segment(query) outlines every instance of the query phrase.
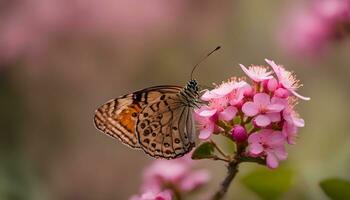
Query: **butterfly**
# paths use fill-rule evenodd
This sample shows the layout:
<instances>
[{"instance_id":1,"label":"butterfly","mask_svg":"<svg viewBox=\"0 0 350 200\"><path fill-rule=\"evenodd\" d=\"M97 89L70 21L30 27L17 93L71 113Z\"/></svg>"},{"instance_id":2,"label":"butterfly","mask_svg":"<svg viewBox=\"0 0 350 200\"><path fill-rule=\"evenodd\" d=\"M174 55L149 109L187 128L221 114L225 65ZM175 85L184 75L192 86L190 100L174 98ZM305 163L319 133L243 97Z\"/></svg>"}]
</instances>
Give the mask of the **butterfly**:
<instances>
[{"instance_id":1,"label":"butterfly","mask_svg":"<svg viewBox=\"0 0 350 200\"><path fill-rule=\"evenodd\" d=\"M191 151L195 144L195 124L192 113L194 108L198 107L203 103L200 99L200 92L198 84L196 80L192 78L193 72L200 62L192 69L190 80L185 87L170 85L166 85L151 87L128 94L111 100L100 106L95 112L94 119L94 123L97 129L110 136L119 140L128 146L137 149L141 149L147 154L153 157L158 158L173 159L184 155ZM208 54L205 58L220 48L220 46Z\"/></svg>"}]
</instances>

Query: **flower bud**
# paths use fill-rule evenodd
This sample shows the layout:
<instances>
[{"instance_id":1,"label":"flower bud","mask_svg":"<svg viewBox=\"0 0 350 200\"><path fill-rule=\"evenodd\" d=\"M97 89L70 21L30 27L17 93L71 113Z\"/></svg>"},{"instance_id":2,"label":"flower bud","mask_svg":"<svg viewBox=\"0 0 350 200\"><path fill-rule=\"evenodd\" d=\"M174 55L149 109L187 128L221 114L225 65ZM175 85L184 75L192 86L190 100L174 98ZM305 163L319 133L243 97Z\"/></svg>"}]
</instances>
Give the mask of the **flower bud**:
<instances>
[{"instance_id":1,"label":"flower bud","mask_svg":"<svg viewBox=\"0 0 350 200\"><path fill-rule=\"evenodd\" d=\"M278 88L280 89L277 89L274 93L275 96L281 98L286 98L290 95L289 91L283 88Z\"/></svg>"},{"instance_id":2,"label":"flower bud","mask_svg":"<svg viewBox=\"0 0 350 200\"><path fill-rule=\"evenodd\" d=\"M235 125L231 132L232 136L232 137L235 141L239 143L244 142L247 140L248 136L246 131L244 127L240 125Z\"/></svg>"},{"instance_id":3,"label":"flower bud","mask_svg":"<svg viewBox=\"0 0 350 200\"><path fill-rule=\"evenodd\" d=\"M253 88L249 85L247 86L244 88L243 87L244 92L244 96L247 97L253 97L254 96L254 92Z\"/></svg>"},{"instance_id":4,"label":"flower bud","mask_svg":"<svg viewBox=\"0 0 350 200\"><path fill-rule=\"evenodd\" d=\"M278 81L274 78L273 78L269 80L268 79L267 88L270 92L274 92L277 88L278 84Z\"/></svg>"}]
</instances>

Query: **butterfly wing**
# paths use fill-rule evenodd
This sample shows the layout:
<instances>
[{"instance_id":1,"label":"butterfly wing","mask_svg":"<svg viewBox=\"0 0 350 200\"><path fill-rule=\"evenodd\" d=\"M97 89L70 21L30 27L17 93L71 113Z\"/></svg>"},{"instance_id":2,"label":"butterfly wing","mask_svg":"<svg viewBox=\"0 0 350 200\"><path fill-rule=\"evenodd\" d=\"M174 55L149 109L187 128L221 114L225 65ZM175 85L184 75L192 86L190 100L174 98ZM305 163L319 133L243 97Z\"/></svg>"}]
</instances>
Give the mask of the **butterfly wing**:
<instances>
[{"instance_id":1,"label":"butterfly wing","mask_svg":"<svg viewBox=\"0 0 350 200\"><path fill-rule=\"evenodd\" d=\"M94 120L95 125L99 130L108 135L121 141L125 144L133 148L138 148L140 147L138 142L137 135L135 132L135 127L138 116L143 106L141 102L133 102L133 94L125 96L111 100L101 106L95 111Z\"/></svg>"},{"instance_id":2,"label":"butterfly wing","mask_svg":"<svg viewBox=\"0 0 350 200\"><path fill-rule=\"evenodd\" d=\"M138 135L136 132L136 125L138 117L141 112L149 102L153 102L165 93L176 93L182 88L178 86L174 86L167 85L163 86L157 86L134 92L134 93L122 96L118 98L110 100L101 106L95 111L94 120L95 125L99 130L108 135L119 140L130 147L135 148L140 148L138 139Z\"/></svg>"},{"instance_id":3,"label":"butterfly wing","mask_svg":"<svg viewBox=\"0 0 350 200\"><path fill-rule=\"evenodd\" d=\"M170 92L164 93L152 102L149 102L142 110L138 117L136 130L141 148L148 154L154 157L170 159L182 156L190 151L194 145L194 137L191 135L195 133L195 128L192 114L192 110L189 106L185 104L178 91L176 93Z\"/></svg>"}]
</instances>

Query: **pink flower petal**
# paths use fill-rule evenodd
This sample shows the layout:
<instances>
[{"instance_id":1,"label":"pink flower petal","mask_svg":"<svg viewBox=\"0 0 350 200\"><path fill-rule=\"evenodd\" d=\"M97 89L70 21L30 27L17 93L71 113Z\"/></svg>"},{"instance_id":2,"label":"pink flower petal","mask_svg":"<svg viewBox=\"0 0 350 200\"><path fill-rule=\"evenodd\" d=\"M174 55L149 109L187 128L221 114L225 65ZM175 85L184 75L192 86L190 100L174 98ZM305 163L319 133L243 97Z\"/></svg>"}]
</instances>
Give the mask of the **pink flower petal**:
<instances>
[{"instance_id":1,"label":"pink flower petal","mask_svg":"<svg viewBox=\"0 0 350 200\"><path fill-rule=\"evenodd\" d=\"M305 123L303 119L295 117L293 117L293 121L295 126L300 127L304 127L305 125Z\"/></svg>"},{"instance_id":2,"label":"pink flower petal","mask_svg":"<svg viewBox=\"0 0 350 200\"><path fill-rule=\"evenodd\" d=\"M199 137L199 139L206 140L212 135L213 131L212 129L208 128L206 129L204 129L200 130Z\"/></svg>"},{"instance_id":3,"label":"pink flower petal","mask_svg":"<svg viewBox=\"0 0 350 200\"><path fill-rule=\"evenodd\" d=\"M251 143L258 143L260 140L260 134L257 133L259 132L256 132L254 133L250 135L249 134L248 142Z\"/></svg>"},{"instance_id":4,"label":"pink flower petal","mask_svg":"<svg viewBox=\"0 0 350 200\"><path fill-rule=\"evenodd\" d=\"M278 111L277 113L267 113L266 116L268 116L270 118L271 122L277 122L281 121L281 115Z\"/></svg>"},{"instance_id":5,"label":"pink flower petal","mask_svg":"<svg viewBox=\"0 0 350 200\"><path fill-rule=\"evenodd\" d=\"M244 65L240 64L239 64L241 68L247 76L256 82L259 82L273 78L273 76L269 75L272 73L268 71L266 71L268 70L260 66L251 66L248 70Z\"/></svg>"},{"instance_id":6,"label":"pink flower petal","mask_svg":"<svg viewBox=\"0 0 350 200\"><path fill-rule=\"evenodd\" d=\"M253 143L249 145L249 152L254 155L258 155L263 152L263 146L261 144L257 143Z\"/></svg>"},{"instance_id":7,"label":"pink flower petal","mask_svg":"<svg viewBox=\"0 0 350 200\"><path fill-rule=\"evenodd\" d=\"M258 106L255 103L251 102L246 102L242 107L242 111L243 111L245 115L250 116L256 116L254 115L258 114L259 110Z\"/></svg>"},{"instance_id":8,"label":"pink flower petal","mask_svg":"<svg viewBox=\"0 0 350 200\"><path fill-rule=\"evenodd\" d=\"M268 126L271 122L270 118L268 116L264 115L260 114L262 115L258 115L254 120L254 121L257 126L264 127Z\"/></svg>"},{"instance_id":9,"label":"pink flower petal","mask_svg":"<svg viewBox=\"0 0 350 200\"><path fill-rule=\"evenodd\" d=\"M229 121L233 119L236 116L237 112L237 108L233 106L230 106L226 108L226 109L219 113L219 119L226 120L224 121Z\"/></svg>"},{"instance_id":10,"label":"pink flower petal","mask_svg":"<svg viewBox=\"0 0 350 200\"><path fill-rule=\"evenodd\" d=\"M186 192L191 191L198 188L199 187L208 182L210 178L209 173L207 170L197 170L199 171L192 172L186 176L184 178L181 182L180 185L181 190Z\"/></svg>"},{"instance_id":11,"label":"pink flower petal","mask_svg":"<svg viewBox=\"0 0 350 200\"><path fill-rule=\"evenodd\" d=\"M219 98L220 96L208 90L207 89L201 97L202 100L206 101L210 101L212 99Z\"/></svg>"},{"instance_id":12,"label":"pink flower petal","mask_svg":"<svg viewBox=\"0 0 350 200\"><path fill-rule=\"evenodd\" d=\"M281 76L280 70L280 66L278 66L275 62L271 60L265 59L265 60L272 68L279 80Z\"/></svg>"},{"instance_id":13,"label":"pink flower petal","mask_svg":"<svg viewBox=\"0 0 350 200\"><path fill-rule=\"evenodd\" d=\"M236 105L241 102L244 97L244 90L245 92L244 88L239 88L241 89L237 89L236 92L232 93L229 96L228 94L229 104L232 105Z\"/></svg>"},{"instance_id":14,"label":"pink flower petal","mask_svg":"<svg viewBox=\"0 0 350 200\"><path fill-rule=\"evenodd\" d=\"M283 146L285 142L285 138L281 131L272 131L274 132L270 135L269 140L268 142L270 146Z\"/></svg>"},{"instance_id":15,"label":"pink flower petal","mask_svg":"<svg viewBox=\"0 0 350 200\"><path fill-rule=\"evenodd\" d=\"M274 104L279 104L285 106L283 107L287 107L288 103L288 99L284 98L276 97L272 97L271 99L271 103Z\"/></svg>"},{"instance_id":16,"label":"pink flower petal","mask_svg":"<svg viewBox=\"0 0 350 200\"><path fill-rule=\"evenodd\" d=\"M288 152L287 154L286 150L284 146L280 146L275 148L274 147L274 151L273 149L275 155L278 159L279 160L286 160L288 156Z\"/></svg>"},{"instance_id":17,"label":"pink flower petal","mask_svg":"<svg viewBox=\"0 0 350 200\"><path fill-rule=\"evenodd\" d=\"M210 117L214 115L217 111L217 109L213 108L214 109L209 108L208 109L204 109L199 111L198 114L199 116L204 117Z\"/></svg>"},{"instance_id":18,"label":"pink flower petal","mask_svg":"<svg viewBox=\"0 0 350 200\"><path fill-rule=\"evenodd\" d=\"M266 162L268 167L272 169L274 169L278 167L279 165L277 157L273 154L273 153L269 152L267 154Z\"/></svg>"},{"instance_id":19,"label":"pink flower petal","mask_svg":"<svg viewBox=\"0 0 350 200\"><path fill-rule=\"evenodd\" d=\"M294 145L296 143L297 131L298 128L294 125L287 122L285 122L283 126L282 133L284 137L286 137L288 144Z\"/></svg>"},{"instance_id":20,"label":"pink flower petal","mask_svg":"<svg viewBox=\"0 0 350 200\"><path fill-rule=\"evenodd\" d=\"M280 112L286 107L282 104L271 104L267 106L268 113L275 112Z\"/></svg>"},{"instance_id":21,"label":"pink flower petal","mask_svg":"<svg viewBox=\"0 0 350 200\"><path fill-rule=\"evenodd\" d=\"M211 91L211 92L219 97L222 97L227 95L233 91L236 87L234 84L228 84L227 82L227 84L219 86L219 87L212 90Z\"/></svg>"},{"instance_id":22,"label":"pink flower petal","mask_svg":"<svg viewBox=\"0 0 350 200\"><path fill-rule=\"evenodd\" d=\"M264 93L258 93L254 96L253 100L254 98L254 103L260 105L269 105L270 103L270 96L268 94Z\"/></svg>"}]
</instances>

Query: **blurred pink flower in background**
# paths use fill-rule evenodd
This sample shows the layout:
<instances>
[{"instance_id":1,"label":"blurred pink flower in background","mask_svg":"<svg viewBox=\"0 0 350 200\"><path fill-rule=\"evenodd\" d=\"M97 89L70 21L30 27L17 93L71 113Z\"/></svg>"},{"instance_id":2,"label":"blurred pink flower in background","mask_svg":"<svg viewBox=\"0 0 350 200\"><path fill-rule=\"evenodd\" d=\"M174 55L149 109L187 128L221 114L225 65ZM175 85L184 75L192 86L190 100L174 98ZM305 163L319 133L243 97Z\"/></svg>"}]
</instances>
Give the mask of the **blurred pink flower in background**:
<instances>
[{"instance_id":1,"label":"blurred pink flower in background","mask_svg":"<svg viewBox=\"0 0 350 200\"><path fill-rule=\"evenodd\" d=\"M287 15L284 20L279 32L279 37L282 47L288 52L295 55L312 57L320 55L326 52L327 49L331 42L340 39L349 34L350 18L350 0L315 0L306 8L300 6L289 10Z\"/></svg>"},{"instance_id":2,"label":"blurred pink flower in background","mask_svg":"<svg viewBox=\"0 0 350 200\"><path fill-rule=\"evenodd\" d=\"M205 185L209 181L210 177L208 171L203 169L194 169L194 162L191 158L191 153L190 153L180 158L171 160L156 160L149 166L144 170L143 175L143 183L141 188L142 196L149 193L156 194L165 190L166 189L170 190L174 195L189 193Z\"/></svg>"},{"instance_id":3,"label":"blurred pink flower in background","mask_svg":"<svg viewBox=\"0 0 350 200\"><path fill-rule=\"evenodd\" d=\"M183 10L184 1L168 2L157 0L147 2L134 0L104 0L100 1L96 0L91 1L77 0L21 0L3 10L4 10L2 18L0 20L0 59L11 60L23 55L42 54L48 47L48 43L60 39L67 39L67 36L75 38L85 37L93 35L117 41L122 43L124 37L128 41L132 41L137 42L140 38L155 37L158 31L169 28L177 19L181 14Z\"/></svg>"},{"instance_id":4,"label":"blurred pink flower in background","mask_svg":"<svg viewBox=\"0 0 350 200\"><path fill-rule=\"evenodd\" d=\"M131 200L171 200L172 198L172 194L170 190L165 190L161 192L154 192L150 191L143 194L139 196L137 195L132 196L130 199Z\"/></svg>"}]
</instances>

